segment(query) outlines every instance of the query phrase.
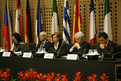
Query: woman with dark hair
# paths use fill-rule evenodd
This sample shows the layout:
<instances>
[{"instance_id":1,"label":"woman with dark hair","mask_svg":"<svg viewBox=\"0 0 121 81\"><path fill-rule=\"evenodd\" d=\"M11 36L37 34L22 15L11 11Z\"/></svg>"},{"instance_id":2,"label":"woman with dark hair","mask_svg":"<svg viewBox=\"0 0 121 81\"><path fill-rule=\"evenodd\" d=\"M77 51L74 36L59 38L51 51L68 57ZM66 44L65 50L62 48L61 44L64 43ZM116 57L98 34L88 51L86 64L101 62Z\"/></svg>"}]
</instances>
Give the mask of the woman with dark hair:
<instances>
[{"instance_id":1,"label":"woman with dark hair","mask_svg":"<svg viewBox=\"0 0 121 81\"><path fill-rule=\"evenodd\" d=\"M13 43L11 49L11 51L17 52L15 51L21 51L20 44L21 43L25 43L23 42L22 42L21 37L18 33L14 33L12 36Z\"/></svg>"},{"instance_id":2,"label":"woman with dark hair","mask_svg":"<svg viewBox=\"0 0 121 81\"><path fill-rule=\"evenodd\" d=\"M53 40L52 46L51 47L48 52L52 52L56 53L57 56L61 56L66 54L66 44L62 42L62 35L58 33L53 33L51 36Z\"/></svg>"}]
</instances>

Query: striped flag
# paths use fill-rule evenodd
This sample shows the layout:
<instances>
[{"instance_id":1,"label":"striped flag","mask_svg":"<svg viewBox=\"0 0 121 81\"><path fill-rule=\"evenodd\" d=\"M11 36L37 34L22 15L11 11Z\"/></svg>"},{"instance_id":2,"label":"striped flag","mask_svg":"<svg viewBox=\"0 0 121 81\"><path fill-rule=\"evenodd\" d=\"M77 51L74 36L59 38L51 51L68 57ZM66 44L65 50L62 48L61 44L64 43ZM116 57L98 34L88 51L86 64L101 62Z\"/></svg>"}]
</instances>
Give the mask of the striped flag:
<instances>
[{"instance_id":1,"label":"striped flag","mask_svg":"<svg viewBox=\"0 0 121 81\"><path fill-rule=\"evenodd\" d=\"M80 24L82 23L80 11L79 4L79 0L75 0L74 12L74 16L73 29L73 43L75 43L76 42L74 38L75 33L81 31Z\"/></svg>"},{"instance_id":2,"label":"striped flag","mask_svg":"<svg viewBox=\"0 0 121 81\"><path fill-rule=\"evenodd\" d=\"M39 41L39 34L41 31L41 15L40 4L40 0L38 0L37 7L37 12L36 25L36 29L35 34L37 38L36 39L36 43L40 42Z\"/></svg>"},{"instance_id":3,"label":"striped flag","mask_svg":"<svg viewBox=\"0 0 121 81\"><path fill-rule=\"evenodd\" d=\"M29 43L32 42L32 33L31 28L30 15L29 2L29 0L27 0L26 7L26 21L25 34L25 43Z\"/></svg>"},{"instance_id":4,"label":"striped flag","mask_svg":"<svg viewBox=\"0 0 121 81\"><path fill-rule=\"evenodd\" d=\"M110 4L109 0L105 0L105 11L104 24L104 33L105 31L108 35L108 39L112 41L112 34L111 23L111 19L110 8Z\"/></svg>"},{"instance_id":5,"label":"striped flag","mask_svg":"<svg viewBox=\"0 0 121 81\"><path fill-rule=\"evenodd\" d=\"M53 4L52 15L52 35L54 32L58 32L58 27L59 25L58 21L59 23L58 19L57 10L56 4L56 0L53 0Z\"/></svg>"},{"instance_id":6,"label":"striped flag","mask_svg":"<svg viewBox=\"0 0 121 81\"><path fill-rule=\"evenodd\" d=\"M17 0L16 9L16 19L15 28L15 32L19 34L21 37L22 40L22 36L21 25L21 21L20 8L20 0Z\"/></svg>"},{"instance_id":7,"label":"striped flag","mask_svg":"<svg viewBox=\"0 0 121 81\"><path fill-rule=\"evenodd\" d=\"M4 19L3 28L3 35L5 39L5 50L10 50L10 48L12 45L12 35L11 24L10 11L9 13L8 1L6 0L5 7Z\"/></svg>"},{"instance_id":8,"label":"striped flag","mask_svg":"<svg viewBox=\"0 0 121 81\"><path fill-rule=\"evenodd\" d=\"M97 31L96 26L95 17L94 4L93 0L91 0L91 7L90 20L90 44L97 44L97 37L96 39Z\"/></svg>"},{"instance_id":9,"label":"striped flag","mask_svg":"<svg viewBox=\"0 0 121 81\"><path fill-rule=\"evenodd\" d=\"M69 19L69 9L68 0L64 0L64 9L63 22L63 42L66 43L71 43L70 32Z\"/></svg>"}]
</instances>

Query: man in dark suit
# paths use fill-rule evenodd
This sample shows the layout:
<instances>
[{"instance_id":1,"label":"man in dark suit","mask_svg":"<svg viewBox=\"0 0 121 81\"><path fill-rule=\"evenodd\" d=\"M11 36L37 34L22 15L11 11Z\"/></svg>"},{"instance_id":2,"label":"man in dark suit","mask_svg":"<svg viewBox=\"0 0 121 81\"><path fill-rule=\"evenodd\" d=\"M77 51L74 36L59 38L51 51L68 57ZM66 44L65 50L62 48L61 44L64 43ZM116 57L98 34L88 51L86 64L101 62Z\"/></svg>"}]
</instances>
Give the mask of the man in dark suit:
<instances>
[{"instance_id":1,"label":"man in dark suit","mask_svg":"<svg viewBox=\"0 0 121 81\"><path fill-rule=\"evenodd\" d=\"M98 35L99 41L99 43L97 45L97 50L99 54L100 52L100 55L105 54L112 56L116 51L116 46L112 41L108 40L108 35L104 32L103 32Z\"/></svg>"},{"instance_id":2,"label":"man in dark suit","mask_svg":"<svg viewBox=\"0 0 121 81\"><path fill-rule=\"evenodd\" d=\"M51 41L50 43L47 39L47 33L45 32L41 32L39 35L40 41L37 46L36 50L38 50L39 47L41 51L42 48L46 48L45 49L48 53L48 49L49 50L51 46Z\"/></svg>"}]
</instances>

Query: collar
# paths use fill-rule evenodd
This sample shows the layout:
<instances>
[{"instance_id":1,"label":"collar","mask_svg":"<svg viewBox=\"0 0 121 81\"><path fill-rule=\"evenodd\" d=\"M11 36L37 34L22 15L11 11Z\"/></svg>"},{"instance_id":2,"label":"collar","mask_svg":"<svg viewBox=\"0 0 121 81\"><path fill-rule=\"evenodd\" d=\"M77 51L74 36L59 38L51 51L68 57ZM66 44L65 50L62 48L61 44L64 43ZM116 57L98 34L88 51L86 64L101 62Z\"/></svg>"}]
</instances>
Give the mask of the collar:
<instances>
[{"instance_id":1,"label":"collar","mask_svg":"<svg viewBox=\"0 0 121 81\"><path fill-rule=\"evenodd\" d=\"M45 44L47 41L46 39L44 42L41 42Z\"/></svg>"},{"instance_id":2,"label":"collar","mask_svg":"<svg viewBox=\"0 0 121 81\"><path fill-rule=\"evenodd\" d=\"M107 46L109 42L109 39L105 45L107 48Z\"/></svg>"},{"instance_id":3,"label":"collar","mask_svg":"<svg viewBox=\"0 0 121 81\"><path fill-rule=\"evenodd\" d=\"M78 45L82 45L84 41L81 41L83 42Z\"/></svg>"},{"instance_id":4,"label":"collar","mask_svg":"<svg viewBox=\"0 0 121 81\"><path fill-rule=\"evenodd\" d=\"M58 47L59 43L59 41L57 44ZM56 44L55 42L54 46Z\"/></svg>"}]
</instances>

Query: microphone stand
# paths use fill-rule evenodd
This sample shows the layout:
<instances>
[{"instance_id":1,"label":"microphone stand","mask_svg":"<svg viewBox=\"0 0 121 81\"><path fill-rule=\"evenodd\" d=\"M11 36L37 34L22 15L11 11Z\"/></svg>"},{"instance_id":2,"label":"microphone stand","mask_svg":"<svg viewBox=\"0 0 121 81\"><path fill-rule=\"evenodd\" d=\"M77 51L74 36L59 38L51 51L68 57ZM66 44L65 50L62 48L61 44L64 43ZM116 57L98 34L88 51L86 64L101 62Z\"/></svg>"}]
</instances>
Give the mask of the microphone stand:
<instances>
[{"instance_id":1,"label":"microphone stand","mask_svg":"<svg viewBox=\"0 0 121 81\"><path fill-rule=\"evenodd\" d=\"M83 56L86 50L85 48L82 54Z\"/></svg>"},{"instance_id":2,"label":"microphone stand","mask_svg":"<svg viewBox=\"0 0 121 81\"><path fill-rule=\"evenodd\" d=\"M8 43L7 41L3 47L5 48L6 51L8 50L6 50L7 48L6 46L6 49L5 47Z\"/></svg>"},{"instance_id":3,"label":"microphone stand","mask_svg":"<svg viewBox=\"0 0 121 81\"><path fill-rule=\"evenodd\" d=\"M118 53L114 53L112 56L113 59L115 54L116 55L120 53L121 53L121 52L116 52Z\"/></svg>"},{"instance_id":4,"label":"microphone stand","mask_svg":"<svg viewBox=\"0 0 121 81\"><path fill-rule=\"evenodd\" d=\"M57 53L57 57L58 57L63 44L63 40L62 43Z\"/></svg>"}]
</instances>

